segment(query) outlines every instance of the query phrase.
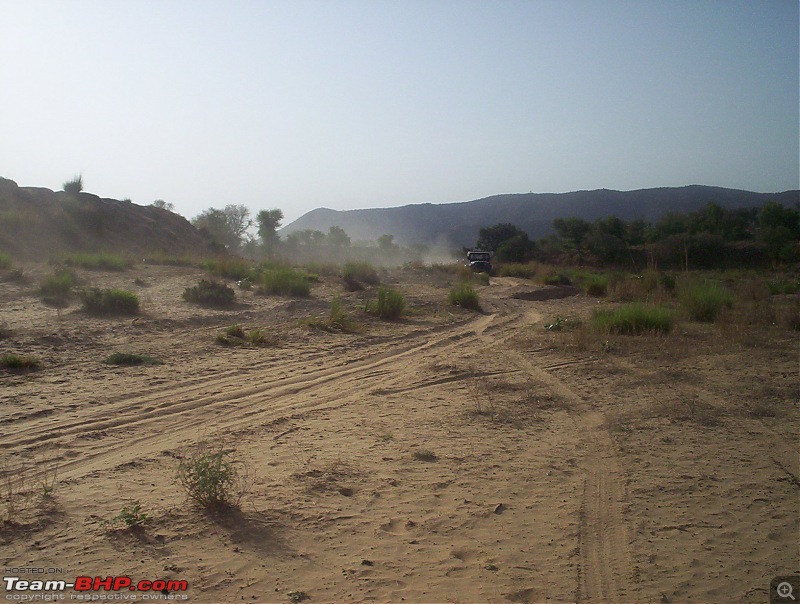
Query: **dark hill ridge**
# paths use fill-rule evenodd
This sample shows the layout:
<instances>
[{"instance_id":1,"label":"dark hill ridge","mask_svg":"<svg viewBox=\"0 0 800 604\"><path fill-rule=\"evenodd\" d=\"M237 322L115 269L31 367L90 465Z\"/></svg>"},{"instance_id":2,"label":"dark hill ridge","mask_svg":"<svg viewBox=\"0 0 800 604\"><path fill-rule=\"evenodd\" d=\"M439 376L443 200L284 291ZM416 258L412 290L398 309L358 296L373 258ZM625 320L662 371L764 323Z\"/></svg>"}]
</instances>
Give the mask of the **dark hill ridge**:
<instances>
[{"instance_id":1,"label":"dark hill ridge","mask_svg":"<svg viewBox=\"0 0 800 604\"><path fill-rule=\"evenodd\" d=\"M694 185L679 188L658 188L629 191L601 190L560 193L498 195L472 201L442 204L420 204L398 207L340 211L322 208L311 211L281 230L281 235L306 229L327 232L330 226L340 226L355 240L374 240L382 234L393 234L399 243L448 244L457 246L474 244L481 227L508 222L517 225L535 239L551 234L553 219L561 217L578 216L590 221L613 215L625 220L642 219L653 223L668 212L688 212L698 210L711 201L727 209L760 206L771 200L788 207L800 203L800 190L777 193L760 193L717 187Z\"/></svg>"},{"instance_id":2,"label":"dark hill ridge","mask_svg":"<svg viewBox=\"0 0 800 604\"><path fill-rule=\"evenodd\" d=\"M73 195L44 188L20 187L14 181L0 178L0 250L20 258L45 259L52 253L83 251L110 251L144 256L156 252L174 256L187 255L205 256L209 251L209 241L182 216L153 206L140 206L128 201L102 198L89 193Z\"/></svg>"}]
</instances>

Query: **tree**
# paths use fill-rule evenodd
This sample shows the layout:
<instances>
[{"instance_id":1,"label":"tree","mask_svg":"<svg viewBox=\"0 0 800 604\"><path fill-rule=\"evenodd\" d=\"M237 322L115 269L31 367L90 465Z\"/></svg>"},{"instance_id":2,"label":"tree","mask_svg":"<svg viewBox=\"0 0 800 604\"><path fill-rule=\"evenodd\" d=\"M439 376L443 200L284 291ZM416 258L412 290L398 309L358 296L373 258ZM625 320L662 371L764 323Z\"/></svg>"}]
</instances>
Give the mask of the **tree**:
<instances>
[{"instance_id":1,"label":"tree","mask_svg":"<svg viewBox=\"0 0 800 604\"><path fill-rule=\"evenodd\" d=\"M166 202L163 200L159 199L152 202L151 206L166 210L170 212L174 212L174 204L170 202Z\"/></svg>"},{"instance_id":2,"label":"tree","mask_svg":"<svg viewBox=\"0 0 800 604\"><path fill-rule=\"evenodd\" d=\"M567 218L558 218L553 221L553 226L557 234L562 238L570 243L576 248L580 248L584 239L591 229L591 224L584 220L578 217L571 217Z\"/></svg>"},{"instance_id":3,"label":"tree","mask_svg":"<svg viewBox=\"0 0 800 604\"><path fill-rule=\"evenodd\" d=\"M390 234L385 234L380 236L377 240L378 245L381 250L385 250L387 251L392 249L395 247L393 242L394 236Z\"/></svg>"},{"instance_id":4,"label":"tree","mask_svg":"<svg viewBox=\"0 0 800 604\"><path fill-rule=\"evenodd\" d=\"M496 250L496 260L503 262L524 262L528 260L535 248L535 243L529 240L527 234L522 233L504 241Z\"/></svg>"},{"instance_id":5,"label":"tree","mask_svg":"<svg viewBox=\"0 0 800 604\"><path fill-rule=\"evenodd\" d=\"M338 226L330 226L327 238L328 244L335 247L349 247L351 243L350 238L342 228Z\"/></svg>"},{"instance_id":6,"label":"tree","mask_svg":"<svg viewBox=\"0 0 800 604\"><path fill-rule=\"evenodd\" d=\"M528 238L527 234L516 226L510 223L501 223L490 227L481 228L479 232L479 238L476 244L476 248L494 252L505 242L515 237L522 236L527 240Z\"/></svg>"},{"instance_id":7,"label":"tree","mask_svg":"<svg viewBox=\"0 0 800 604\"><path fill-rule=\"evenodd\" d=\"M277 230L280 226L283 219L283 212L279 209L274 209L270 210L262 210L257 214L258 234L264 248L268 255L272 255L278 246L280 241L280 237L277 233Z\"/></svg>"},{"instance_id":8,"label":"tree","mask_svg":"<svg viewBox=\"0 0 800 604\"><path fill-rule=\"evenodd\" d=\"M796 254L797 242L800 237L800 213L797 209L787 208L775 202L768 202L762 206L758 217L759 237L766 245L773 260L791 260Z\"/></svg>"},{"instance_id":9,"label":"tree","mask_svg":"<svg viewBox=\"0 0 800 604\"><path fill-rule=\"evenodd\" d=\"M191 220L192 224L199 229L204 230L217 243L224 246L231 251L239 248L247 230L252 225L252 221L249 217L249 211L246 206L229 204L223 209L210 208Z\"/></svg>"}]
</instances>

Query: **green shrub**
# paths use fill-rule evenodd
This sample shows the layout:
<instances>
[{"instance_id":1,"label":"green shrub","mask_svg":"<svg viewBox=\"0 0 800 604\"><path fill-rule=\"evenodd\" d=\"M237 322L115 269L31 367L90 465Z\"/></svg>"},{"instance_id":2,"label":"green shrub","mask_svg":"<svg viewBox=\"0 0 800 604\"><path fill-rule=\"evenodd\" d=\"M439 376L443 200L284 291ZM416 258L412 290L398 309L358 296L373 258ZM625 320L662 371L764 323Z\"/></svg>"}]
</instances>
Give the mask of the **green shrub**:
<instances>
[{"instance_id":1,"label":"green shrub","mask_svg":"<svg viewBox=\"0 0 800 604\"><path fill-rule=\"evenodd\" d=\"M150 356L133 353L124 353L118 352L110 355L103 361L107 364L127 366L152 365L163 364L163 362Z\"/></svg>"},{"instance_id":2,"label":"green shrub","mask_svg":"<svg viewBox=\"0 0 800 604\"><path fill-rule=\"evenodd\" d=\"M20 355L12 353L7 353L0 356L0 367L11 370L16 370L20 371L40 369L41 365L40 360L36 357L29 355Z\"/></svg>"},{"instance_id":3,"label":"green shrub","mask_svg":"<svg viewBox=\"0 0 800 604\"><path fill-rule=\"evenodd\" d=\"M120 523L124 524L126 528L133 530L139 530L150 520L150 516L142 510L141 503L137 500L129 506L124 506L119 514L109 522L109 526L114 526Z\"/></svg>"},{"instance_id":4,"label":"green shrub","mask_svg":"<svg viewBox=\"0 0 800 604\"><path fill-rule=\"evenodd\" d=\"M406 302L404 296L399 292L390 288L380 287L377 292L377 298L375 302L368 302L365 309L369 313L374 314L384 319L392 319L400 317L406 308Z\"/></svg>"},{"instance_id":5,"label":"green shrub","mask_svg":"<svg viewBox=\"0 0 800 604\"><path fill-rule=\"evenodd\" d=\"M225 278L240 280L253 277L253 267L251 263L238 257L228 256L220 256L214 259L210 259L203 262L202 267L212 274Z\"/></svg>"},{"instance_id":6,"label":"green shrub","mask_svg":"<svg viewBox=\"0 0 800 604\"><path fill-rule=\"evenodd\" d=\"M202 280L195 286L186 288L182 295L182 297L185 301L211 307L227 307L233 304L235 297L235 291L227 285L214 281Z\"/></svg>"},{"instance_id":7,"label":"green shrub","mask_svg":"<svg viewBox=\"0 0 800 604\"><path fill-rule=\"evenodd\" d=\"M489 285L490 281L490 277L489 273L483 272L475 272L468 267L462 266L456 270L456 276L458 281L470 283L477 283L483 285Z\"/></svg>"},{"instance_id":8,"label":"green shrub","mask_svg":"<svg viewBox=\"0 0 800 604\"><path fill-rule=\"evenodd\" d=\"M80 294L80 298L87 313L98 315L106 314L127 315L133 315L138 313L140 304L138 296L131 292L120 289L111 289L89 288L83 290Z\"/></svg>"},{"instance_id":9,"label":"green shrub","mask_svg":"<svg viewBox=\"0 0 800 604\"><path fill-rule=\"evenodd\" d=\"M733 304L733 296L728 290L716 283L698 283L689 285L680 291L678 296L681 307L685 310L691 319L704 322L713 322L723 308L731 308Z\"/></svg>"},{"instance_id":10,"label":"green shrub","mask_svg":"<svg viewBox=\"0 0 800 604\"><path fill-rule=\"evenodd\" d=\"M670 333L674 321L672 312L665 307L636 303L622 305L613 309L596 309L591 320L594 328L604 333L637 334L652 332Z\"/></svg>"},{"instance_id":11,"label":"green shrub","mask_svg":"<svg viewBox=\"0 0 800 604\"><path fill-rule=\"evenodd\" d=\"M529 279L533 278L537 272L537 265L529 263L508 263L502 265L499 270L499 275L505 277L515 277Z\"/></svg>"},{"instance_id":12,"label":"green shrub","mask_svg":"<svg viewBox=\"0 0 800 604\"><path fill-rule=\"evenodd\" d=\"M90 270L103 270L121 272L126 270L134 264L131 258L116 254L108 253L78 253L63 257L63 262L68 266L75 266Z\"/></svg>"},{"instance_id":13,"label":"green shrub","mask_svg":"<svg viewBox=\"0 0 800 604\"><path fill-rule=\"evenodd\" d=\"M263 329L256 329L248 333L243 329L241 325L236 324L228 327L224 332L219 334L216 339L217 343L226 346L244 346L248 343L255 346L262 346L276 343L277 339L266 334Z\"/></svg>"},{"instance_id":14,"label":"green shrub","mask_svg":"<svg viewBox=\"0 0 800 604\"><path fill-rule=\"evenodd\" d=\"M564 272L549 269L542 277L542 283L546 285L551 285L555 286L564 285L572 285L572 281L568 275Z\"/></svg>"},{"instance_id":15,"label":"green shrub","mask_svg":"<svg viewBox=\"0 0 800 604\"><path fill-rule=\"evenodd\" d=\"M77 283L77 279L72 271L67 269L59 269L53 274L49 276L41 283L39 292L43 301L47 304L55 306L65 306L72 296L74 287Z\"/></svg>"},{"instance_id":16,"label":"green shrub","mask_svg":"<svg viewBox=\"0 0 800 604\"><path fill-rule=\"evenodd\" d=\"M448 300L449 304L472 310L481 311L481 307L479 301L479 297L471 284L462 282L454 285L448 295Z\"/></svg>"},{"instance_id":17,"label":"green shrub","mask_svg":"<svg viewBox=\"0 0 800 604\"><path fill-rule=\"evenodd\" d=\"M355 291L363 288L363 285L376 285L381 281L375 267L366 262L351 261L344 264L342 271L342 277L350 291Z\"/></svg>"},{"instance_id":18,"label":"green shrub","mask_svg":"<svg viewBox=\"0 0 800 604\"><path fill-rule=\"evenodd\" d=\"M279 266L264 269L259 278L259 286L256 290L258 294L265 295L280 295L300 297L309 297L311 288L309 275L303 271L286 266Z\"/></svg>"},{"instance_id":19,"label":"green shrub","mask_svg":"<svg viewBox=\"0 0 800 604\"><path fill-rule=\"evenodd\" d=\"M219 448L214 450L202 449L181 461L178 470L177 479L189 497L205 508L214 511L220 511L237 505L248 490L247 469L243 463L233 459L231 453Z\"/></svg>"},{"instance_id":20,"label":"green shrub","mask_svg":"<svg viewBox=\"0 0 800 604\"><path fill-rule=\"evenodd\" d=\"M172 256L162 252L152 252L146 255L145 260L147 264L157 265L180 266L198 266L202 263L196 258L188 255L176 256Z\"/></svg>"},{"instance_id":21,"label":"green shrub","mask_svg":"<svg viewBox=\"0 0 800 604\"><path fill-rule=\"evenodd\" d=\"M607 292L609 283L608 276L593 274L586 277L583 282L583 285L588 295L593 296L605 296Z\"/></svg>"},{"instance_id":22,"label":"green shrub","mask_svg":"<svg viewBox=\"0 0 800 604\"><path fill-rule=\"evenodd\" d=\"M62 186L65 193L75 194L79 193L83 191L83 187L82 174L76 176L71 180L64 182Z\"/></svg>"},{"instance_id":23,"label":"green shrub","mask_svg":"<svg viewBox=\"0 0 800 604\"><path fill-rule=\"evenodd\" d=\"M12 261L11 256L6 253L0 252L0 269L10 269L12 265Z\"/></svg>"},{"instance_id":24,"label":"green shrub","mask_svg":"<svg viewBox=\"0 0 800 604\"><path fill-rule=\"evenodd\" d=\"M350 331L353 327L353 322L345 310L342 302L340 296L335 296L331 303L331 308L327 319L315 318L311 318L301 321L302 324L310 328L315 328L327 331L340 331L345 332Z\"/></svg>"}]
</instances>

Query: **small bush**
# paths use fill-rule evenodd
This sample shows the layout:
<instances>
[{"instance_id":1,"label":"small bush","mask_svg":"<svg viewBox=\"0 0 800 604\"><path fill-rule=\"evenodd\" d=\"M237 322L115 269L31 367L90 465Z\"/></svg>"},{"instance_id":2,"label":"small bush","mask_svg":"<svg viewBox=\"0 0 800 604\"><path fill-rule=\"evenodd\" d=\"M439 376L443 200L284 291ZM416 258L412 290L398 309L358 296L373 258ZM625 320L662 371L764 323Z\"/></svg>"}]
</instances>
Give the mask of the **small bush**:
<instances>
[{"instance_id":1,"label":"small bush","mask_svg":"<svg viewBox=\"0 0 800 604\"><path fill-rule=\"evenodd\" d=\"M681 306L691 319L704 322L714 322L723 308L731 308L733 304L733 296L729 291L720 285L713 283L697 283L689 286L678 294L679 301Z\"/></svg>"},{"instance_id":2,"label":"small bush","mask_svg":"<svg viewBox=\"0 0 800 604\"><path fill-rule=\"evenodd\" d=\"M508 263L501 266L499 270L499 275L503 277L515 277L528 279L532 279L537 273L537 265L528 263Z\"/></svg>"},{"instance_id":3,"label":"small bush","mask_svg":"<svg viewBox=\"0 0 800 604\"><path fill-rule=\"evenodd\" d=\"M607 276L594 274L588 276L583 282L583 286L588 295L598 297L605 296L607 292L609 282Z\"/></svg>"},{"instance_id":4,"label":"small bush","mask_svg":"<svg viewBox=\"0 0 800 604\"><path fill-rule=\"evenodd\" d=\"M308 327L320 329L326 331L338 331L345 332L353 330L353 323L349 316L345 310L340 297L336 295L331 303L331 308L327 319L315 318L307 319L301 322Z\"/></svg>"},{"instance_id":5,"label":"small bush","mask_svg":"<svg viewBox=\"0 0 800 604\"><path fill-rule=\"evenodd\" d=\"M20 355L12 353L9 353L0 355L0 367L6 369L18 371L35 370L41 368L41 363L38 358L30 355Z\"/></svg>"},{"instance_id":6,"label":"small bush","mask_svg":"<svg viewBox=\"0 0 800 604\"><path fill-rule=\"evenodd\" d=\"M134 353L124 353L118 352L110 355L105 359L104 363L114 365L131 366L164 364L163 362L155 358L145 355Z\"/></svg>"},{"instance_id":7,"label":"small bush","mask_svg":"<svg viewBox=\"0 0 800 604\"><path fill-rule=\"evenodd\" d=\"M126 528L133 530L139 530L143 528L146 523L150 520L150 516L143 511L140 502L137 500L128 506L124 506L119 514L108 523L112 527L120 523L124 524Z\"/></svg>"},{"instance_id":8,"label":"small bush","mask_svg":"<svg viewBox=\"0 0 800 604\"><path fill-rule=\"evenodd\" d=\"M481 272L475 272L468 267L460 266L456 272L456 276L458 281L470 283L477 283L483 285L489 285L490 281L490 277L489 273Z\"/></svg>"},{"instance_id":9,"label":"small bush","mask_svg":"<svg viewBox=\"0 0 800 604\"><path fill-rule=\"evenodd\" d=\"M62 186L64 192L71 194L75 194L79 193L83 191L83 184L82 175L77 175L71 180L64 182Z\"/></svg>"},{"instance_id":10,"label":"small bush","mask_svg":"<svg viewBox=\"0 0 800 604\"><path fill-rule=\"evenodd\" d=\"M133 259L121 255L108 253L80 253L63 257L63 262L68 266L74 266L90 270L102 270L120 272L125 271L133 265Z\"/></svg>"},{"instance_id":11,"label":"small bush","mask_svg":"<svg viewBox=\"0 0 800 604\"><path fill-rule=\"evenodd\" d=\"M399 291L384 287L380 287L377 292L377 298L374 303L368 302L366 306L366 311L376 315L383 319L394 319L400 317L406 308L406 302L404 297Z\"/></svg>"},{"instance_id":12,"label":"small bush","mask_svg":"<svg viewBox=\"0 0 800 604\"><path fill-rule=\"evenodd\" d=\"M471 284L461 282L453 286L448 295L448 300L449 304L481 312L481 308L478 295Z\"/></svg>"},{"instance_id":13,"label":"small bush","mask_svg":"<svg viewBox=\"0 0 800 604\"><path fill-rule=\"evenodd\" d=\"M592 319L592 324L594 328L605 333L633 334L633 335L651 332L669 333L673 325L673 314L668 308L638 303L631 303L612 309L599 309L594 312Z\"/></svg>"},{"instance_id":14,"label":"small bush","mask_svg":"<svg viewBox=\"0 0 800 604\"><path fill-rule=\"evenodd\" d=\"M0 269L6 270L11 268L12 264L12 260L10 256L6 253L0 252Z\"/></svg>"},{"instance_id":15,"label":"small bush","mask_svg":"<svg viewBox=\"0 0 800 604\"><path fill-rule=\"evenodd\" d=\"M256 346L263 346L276 343L277 339L274 337L270 337L265 333L263 329L256 329L248 333L239 324L228 327L224 332L219 334L216 339L217 343L224 346L243 346L249 344Z\"/></svg>"},{"instance_id":16,"label":"small bush","mask_svg":"<svg viewBox=\"0 0 800 604\"><path fill-rule=\"evenodd\" d=\"M344 264L342 271L342 277L350 291L355 291L363 288L363 285L376 285L381 281L375 267L366 262L361 262L351 261Z\"/></svg>"},{"instance_id":17,"label":"small bush","mask_svg":"<svg viewBox=\"0 0 800 604\"><path fill-rule=\"evenodd\" d=\"M160 252L152 252L144 258L144 263L155 265L180 266L198 266L202 263L196 258L188 255L178 256L173 256Z\"/></svg>"},{"instance_id":18,"label":"small bush","mask_svg":"<svg viewBox=\"0 0 800 604\"><path fill-rule=\"evenodd\" d=\"M245 464L233 458L230 452L219 448L214 450L202 449L180 462L177 475L178 482L185 490L190 498L205 508L215 512L237 506L249 489L249 481Z\"/></svg>"},{"instance_id":19,"label":"small bush","mask_svg":"<svg viewBox=\"0 0 800 604\"><path fill-rule=\"evenodd\" d=\"M53 305L62 306L66 304L72 296L74 286L77 284L77 279L71 270L63 269L59 269L54 274L49 276L41 283L40 290L40 296L45 303Z\"/></svg>"},{"instance_id":20,"label":"small bush","mask_svg":"<svg viewBox=\"0 0 800 604\"><path fill-rule=\"evenodd\" d=\"M311 288L309 275L303 271L291 267L285 266L283 267L274 267L264 269L259 279L260 284L256 291L262 295L280 295L300 297L309 297Z\"/></svg>"},{"instance_id":21,"label":"small bush","mask_svg":"<svg viewBox=\"0 0 800 604\"><path fill-rule=\"evenodd\" d=\"M219 256L218 258L206 260L202 265L204 269L217 276L238 280L242 280L248 278L252 278L253 272L253 268L251 263L238 257L226 256Z\"/></svg>"},{"instance_id":22,"label":"small bush","mask_svg":"<svg viewBox=\"0 0 800 604\"><path fill-rule=\"evenodd\" d=\"M119 315L133 315L139 313L140 302L138 296L131 292L120 289L111 289L89 288L81 292L80 297L86 312L96 315L110 314Z\"/></svg>"},{"instance_id":23,"label":"small bush","mask_svg":"<svg viewBox=\"0 0 800 604\"><path fill-rule=\"evenodd\" d=\"M543 277L543 283L546 285L551 285L555 286L564 285L572 285L572 281L567 274L560 272L550 272Z\"/></svg>"},{"instance_id":24,"label":"small bush","mask_svg":"<svg viewBox=\"0 0 800 604\"><path fill-rule=\"evenodd\" d=\"M211 307L227 307L233 304L235 297L235 291L227 285L214 281L202 280L195 286L186 288L182 295L182 297L185 301Z\"/></svg>"}]
</instances>

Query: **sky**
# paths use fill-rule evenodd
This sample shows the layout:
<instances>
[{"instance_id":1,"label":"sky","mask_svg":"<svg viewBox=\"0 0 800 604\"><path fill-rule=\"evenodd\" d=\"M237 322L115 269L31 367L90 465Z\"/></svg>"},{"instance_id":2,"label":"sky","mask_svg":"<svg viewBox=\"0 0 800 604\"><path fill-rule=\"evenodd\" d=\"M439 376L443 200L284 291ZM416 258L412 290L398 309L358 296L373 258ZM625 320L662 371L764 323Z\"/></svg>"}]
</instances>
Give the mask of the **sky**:
<instances>
[{"instance_id":1,"label":"sky","mask_svg":"<svg viewBox=\"0 0 800 604\"><path fill-rule=\"evenodd\" d=\"M344 209L465 201L502 193L555 192L606 188L619 190L700 184L767 192L800 188L800 58L798 0L527 0L122 0L0 0L0 175L21 184L55 189L79 173L88 192L145 205L162 198L188 219L208 208L242 203L252 210L282 208L286 224L317 207Z\"/></svg>"}]
</instances>

